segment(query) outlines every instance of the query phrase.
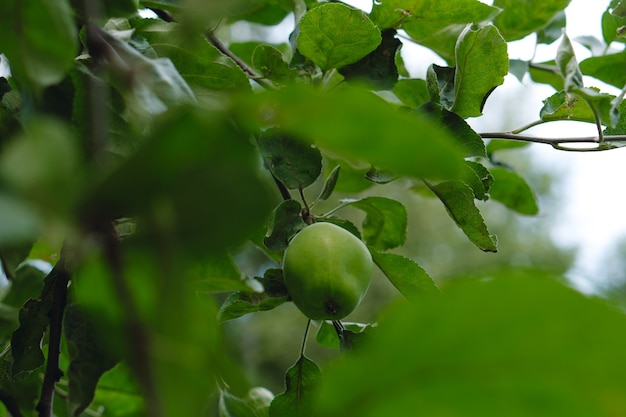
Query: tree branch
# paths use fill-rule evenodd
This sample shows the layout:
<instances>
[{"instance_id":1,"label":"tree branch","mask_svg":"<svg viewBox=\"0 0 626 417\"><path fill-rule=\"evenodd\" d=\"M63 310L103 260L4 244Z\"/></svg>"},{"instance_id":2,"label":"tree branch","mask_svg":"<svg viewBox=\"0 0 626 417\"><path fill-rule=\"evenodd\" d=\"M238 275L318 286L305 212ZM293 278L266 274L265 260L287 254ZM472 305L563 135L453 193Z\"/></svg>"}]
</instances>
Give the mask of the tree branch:
<instances>
[{"instance_id":1,"label":"tree branch","mask_svg":"<svg viewBox=\"0 0 626 417\"><path fill-rule=\"evenodd\" d=\"M610 135L604 136L601 141L600 138L594 136L586 137L576 137L554 138L537 137L517 134L510 132L501 132L497 133L480 133L479 135L484 139L495 139L512 140L526 142L548 144L556 149L565 151L580 152L602 151L620 148L620 146L611 145L610 142L621 142L626 141L626 135ZM564 146L569 144L594 144L598 146L592 148L580 148Z\"/></svg>"},{"instance_id":2,"label":"tree branch","mask_svg":"<svg viewBox=\"0 0 626 417\"><path fill-rule=\"evenodd\" d=\"M211 32L207 34L207 39L221 52L225 55L232 59L247 75L259 84L264 87L268 89L276 89L276 86L269 80L265 78L260 74L258 73L240 58L229 50L215 35L215 34Z\"/></svg>"},{"instance_id":3,"label":"tree branch","mask_svg":"<svg viewBox=\"0 0 626 417\"><path fill-rule=\"evenodd\" d=\"M51 417L52 415L55 386L62 375L59 364L62 334L63 318L64 312L67 302L67 289L70 278L70 274L67 267L66 254L66 247L64 246L59 260L53 269L50 274L54 276L52 305L49 312L49 339L47 361L42 386L40 399L36 407L39 417Z\"/></svg>"}]
</instances>

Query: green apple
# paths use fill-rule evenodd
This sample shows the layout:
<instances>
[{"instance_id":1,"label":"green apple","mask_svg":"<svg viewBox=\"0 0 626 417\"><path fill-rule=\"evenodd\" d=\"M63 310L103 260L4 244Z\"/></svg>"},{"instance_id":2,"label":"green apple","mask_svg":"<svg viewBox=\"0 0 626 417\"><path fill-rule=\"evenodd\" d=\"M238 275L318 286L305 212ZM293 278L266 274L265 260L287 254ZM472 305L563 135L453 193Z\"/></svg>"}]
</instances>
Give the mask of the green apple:
<instances>
[{"instance_id":1,"label":"green apple","mask_svg":"<svg viewBox=\"0 0 626 417\"><path fill-rule=\"evenodd\" d=\"M293 302L307 317L317 320L340 320L353 311L358 305L368 289L371 279L373 263L370 253L361 240L343 228L330 223L320 222L307 226L292 239L284 253L283 268L286 287Z\"/></svg>"}]
</instances>

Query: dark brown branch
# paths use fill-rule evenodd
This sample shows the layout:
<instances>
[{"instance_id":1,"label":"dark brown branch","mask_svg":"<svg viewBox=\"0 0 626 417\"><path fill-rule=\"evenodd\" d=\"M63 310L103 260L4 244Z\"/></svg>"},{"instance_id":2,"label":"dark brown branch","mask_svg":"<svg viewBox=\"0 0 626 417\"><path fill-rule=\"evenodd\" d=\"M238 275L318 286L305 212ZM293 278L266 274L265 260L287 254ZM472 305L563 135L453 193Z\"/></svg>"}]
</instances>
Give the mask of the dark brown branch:
<instances>
[{"instance_id":1,"label":"dark brown branch","mask_svg":"<svg viewBox=\"0 0 626 417\"><path fill-rule=\"evenodd\" d=\"M268 89L275 89L276 87L271 81L265 78L257 72L246 63L240 58L229 50L215 35L214 33L207 34L207 39L221 52L225 55L232 59L247 75L259 84L264 87Z\"/></svg>"},{"instance_id":2,"label":"dark brown branch","mask_svg":"<svg viewBox=\"0 0 626 417\"><path fill-rule=\"evenodd\" d=\"M52 305L49 312L49 340L47 360L42 386L40 398L36 408L40 417L51 417L52 415L55 386L63 374L59 365L64 312L67 302L67 293L70 274L67 267L66 258L66 248L64 247L61 252L60 259L50 273L54 278Z\"/></svg>"}]
</instances>

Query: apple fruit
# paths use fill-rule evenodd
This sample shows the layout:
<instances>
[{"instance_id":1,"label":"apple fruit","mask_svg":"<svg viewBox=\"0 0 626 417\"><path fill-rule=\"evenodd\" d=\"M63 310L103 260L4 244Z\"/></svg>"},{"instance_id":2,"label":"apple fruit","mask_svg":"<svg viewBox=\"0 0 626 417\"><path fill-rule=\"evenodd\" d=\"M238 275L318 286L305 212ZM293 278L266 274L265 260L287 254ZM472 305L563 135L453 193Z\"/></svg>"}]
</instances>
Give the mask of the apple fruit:
<instances>
[{"instance_id":1,"label":"apple fruit","mask_svg":"<svg viewBox=\"0 0 626 417\"><path fill-rule=\"evenodd\" d=\"M285 284L292 300L299 309L308 317L315 320L340 320L353 311L358 305L368 289L372 277L373 263L370 253L364 243L351 233L336 225L324 222L318 222L304 228L291 240L284 254L283 265Z\"/></svg>"}]
</instances>

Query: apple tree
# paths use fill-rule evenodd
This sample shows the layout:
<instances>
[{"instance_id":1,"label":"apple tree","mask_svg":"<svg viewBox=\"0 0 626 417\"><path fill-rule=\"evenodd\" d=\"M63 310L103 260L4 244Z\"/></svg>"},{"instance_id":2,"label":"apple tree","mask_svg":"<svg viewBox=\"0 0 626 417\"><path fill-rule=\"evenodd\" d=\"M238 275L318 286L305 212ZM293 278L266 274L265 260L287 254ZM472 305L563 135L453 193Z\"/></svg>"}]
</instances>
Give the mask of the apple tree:
<instances>
[{"instance_id":1,"label":"apple tree","mask_svg":"<svg viewBox=\"0 0 626 417\"><path fill-rule=\"evenodd\" d=\"M625 1L612 0L601 18L603 38L569 39L565 12L570 0L494 0L492 6L476 0L378 0L366 12L339 1L295 0L4 0L0 5L0 51L5 71L0 81L0 416L219 416L223 417L362 416L622 416L626 410L625 379L626 317L607 301L583 295L541 270L468 271L466 278L444 286L417 262L418 254L403 252L412 214L390 189L435 199L478 251L497 253L498 241L481 213L480 204L500 204L520 215L535 216L540 210L534 191L512 165L503 164L498 155L536 142L561 151L610 151L626 144ZM223 330L224 324L294 304L305 321L293 365L284 371L285 389L279 393L250 382L250 370L240 365ZM508 75L554 88L534 122L507 132L476 132L467 121L482 115L489 97ZM393 285L398 298L370 324L344 320L364 296L371 274ZM593 137L550 138L527 135L530 127L572 119L595 127ZM420 79L407 72L401 47L409 41L435 52L446 65L432 64ZM558 44L554 59L544 62L509 59L508 44L529 37L538 45ZM307 337L325 348L337 350L333 361L317 361L305 351ZM291 22L281 42L269 42L257 28L273 28ZM257 34L255 41L237 42L229 35L245 28ZM594 53L579 63L572 46L578 41ZM616 87L617 95L601 90L590 79Z\"/></svg>"}]
</instances>

